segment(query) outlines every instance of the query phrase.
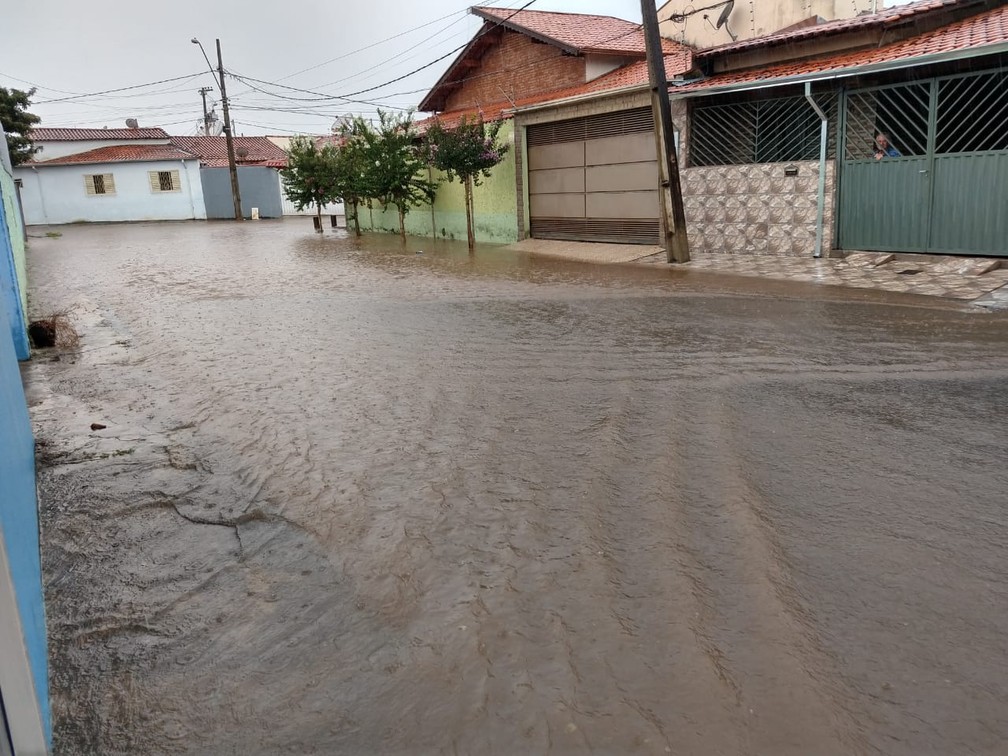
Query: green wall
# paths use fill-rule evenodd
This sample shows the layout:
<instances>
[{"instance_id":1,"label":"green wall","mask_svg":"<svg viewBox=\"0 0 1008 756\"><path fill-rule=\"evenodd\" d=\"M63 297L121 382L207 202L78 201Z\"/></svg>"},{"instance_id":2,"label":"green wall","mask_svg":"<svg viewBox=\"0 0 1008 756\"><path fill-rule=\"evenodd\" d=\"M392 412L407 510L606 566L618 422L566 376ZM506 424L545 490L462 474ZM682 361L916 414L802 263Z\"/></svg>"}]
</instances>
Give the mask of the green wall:
<instances>
[{"instance_id":1,"label":"green wall","mask_svg":"<svg viewBox=\"0 0 1008 756\"><path fill-rule=\"evenodd\" d=\"M514 151L514 121L509 119L502 126L499 136L500 141L508 143L510 148L505 158L479 186L474 188L474 231L477 242L512 243L518 240L517 200L516 195L516 165ZM434 216L432 224L431 205L425 205L412 208L405 218L406 232L411 235L450 238L464 241L467 237L463 185L457 181L449 182L435 171L434 177L439 183L433 208ZM394 207L384 210L376 206L371 214L365 206L360 213L361 229L399 233L398 214Z\"/></svg>"},{"instance_id":2,"label":"green wall","mask_svg":"<svg viewBox=\"0 0 1008 756\"><path fill-rule=\"evenodd\" d=\"M13 178L4 170L0 167L0 196L2 196L7 227L10 231L10 239L21 301L22 312L27 314L27 291L26 252L20 214L17 204L16 195L16 189Z\"/></svg>"}]
</instances>

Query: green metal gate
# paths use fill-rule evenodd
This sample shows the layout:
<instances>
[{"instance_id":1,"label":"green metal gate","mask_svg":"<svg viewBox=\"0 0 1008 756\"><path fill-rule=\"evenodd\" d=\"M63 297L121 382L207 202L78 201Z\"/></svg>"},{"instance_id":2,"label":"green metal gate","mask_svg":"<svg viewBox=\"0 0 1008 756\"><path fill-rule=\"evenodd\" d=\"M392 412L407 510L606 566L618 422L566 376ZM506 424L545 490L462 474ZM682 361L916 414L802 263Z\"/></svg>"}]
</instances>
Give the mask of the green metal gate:
<instances>
[{"instance_id":1,"label":"green metal gate","mask_svg":"<svg viewBox=\"0 0 1008 756\"><path fill-rule=\"evenodd\" d=\"M839 246L844 249L1008 256L1008 71L1004 69L847 91L843 96L841 169L838 222Z\"/></svg>"}]
</instances>

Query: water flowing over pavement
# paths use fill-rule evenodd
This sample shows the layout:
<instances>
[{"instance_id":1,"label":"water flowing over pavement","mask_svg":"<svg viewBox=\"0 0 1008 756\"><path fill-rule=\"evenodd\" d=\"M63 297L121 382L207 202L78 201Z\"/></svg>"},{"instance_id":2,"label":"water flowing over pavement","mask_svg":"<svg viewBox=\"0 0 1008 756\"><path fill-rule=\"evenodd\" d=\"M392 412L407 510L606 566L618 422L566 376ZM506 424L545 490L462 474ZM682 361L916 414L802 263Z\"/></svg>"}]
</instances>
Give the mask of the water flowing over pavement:
<instances>
[{"instance_id":1,"label":"water flowing over pavement","mask_svg":"<svg viewBox=\"0 0 1008 756\"><path fill-rule=\"evenodd\" d=\"M996 754L1008 743L1008 431L1008 317L919 299L629 266L588 266L422 240L317 238L306 221L65 227L63 238L31 240L32 311L70 308L84 338L75 352L37 354L24 373L40 447L40 488L57 753L592 754Z\"/></svg>"}]
</instances>

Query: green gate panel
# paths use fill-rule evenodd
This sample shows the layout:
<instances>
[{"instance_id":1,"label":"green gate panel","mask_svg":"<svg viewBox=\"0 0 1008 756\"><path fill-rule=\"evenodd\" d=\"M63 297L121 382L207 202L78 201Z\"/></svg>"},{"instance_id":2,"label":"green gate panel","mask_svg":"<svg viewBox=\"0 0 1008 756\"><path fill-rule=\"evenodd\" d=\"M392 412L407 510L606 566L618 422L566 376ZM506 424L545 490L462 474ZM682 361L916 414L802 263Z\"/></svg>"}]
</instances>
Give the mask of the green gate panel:
<instances>
[{"instance_id":1,"label":"green gate panel","mask_svg":"<svg viewBox=\"0 0 1008 756\"><path fill-rule=\"evenodd\" d=\"M934 160L934 192L929 251L940 253L963 253L1008 256L1008 152L995 153L985 152L971 154L965 153L937 156Z\"/></svg>"},{"instance_id":2,"label":"green gate panel","mask_svg":"<svg viewBox=\"0 0 1008 756\"><path fill-rule=\"evenodd\" d=\"M926 250L928 226L928 207L930 188L929 160L925 157L913 157L863 161L845 161L843 167L841 200L839 210L839 240L841 248L849 250L922 252Z\"/></svg>"}]
</instances>

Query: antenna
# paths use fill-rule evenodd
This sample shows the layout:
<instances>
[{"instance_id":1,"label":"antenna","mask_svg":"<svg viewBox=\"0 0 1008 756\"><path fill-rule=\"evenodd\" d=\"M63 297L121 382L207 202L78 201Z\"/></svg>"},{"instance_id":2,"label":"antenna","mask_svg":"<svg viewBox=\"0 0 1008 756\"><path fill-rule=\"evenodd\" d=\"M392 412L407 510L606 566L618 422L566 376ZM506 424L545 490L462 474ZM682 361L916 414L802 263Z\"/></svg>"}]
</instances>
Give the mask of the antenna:
<instances>
[{"instance_id":1,"label":"antenna","mask_svg":"<svg viewBox=\"0 0 1008 756\"><path fill-rule=\"evenodd\" d=\"M729 34L733 41L737 41L737 37L730 29L727 24L729 18L734 8L734 0L728 0L725 4L723 9L718 18L715 27L719 29L723 27Z\"/></svg>"}]
</instances>

